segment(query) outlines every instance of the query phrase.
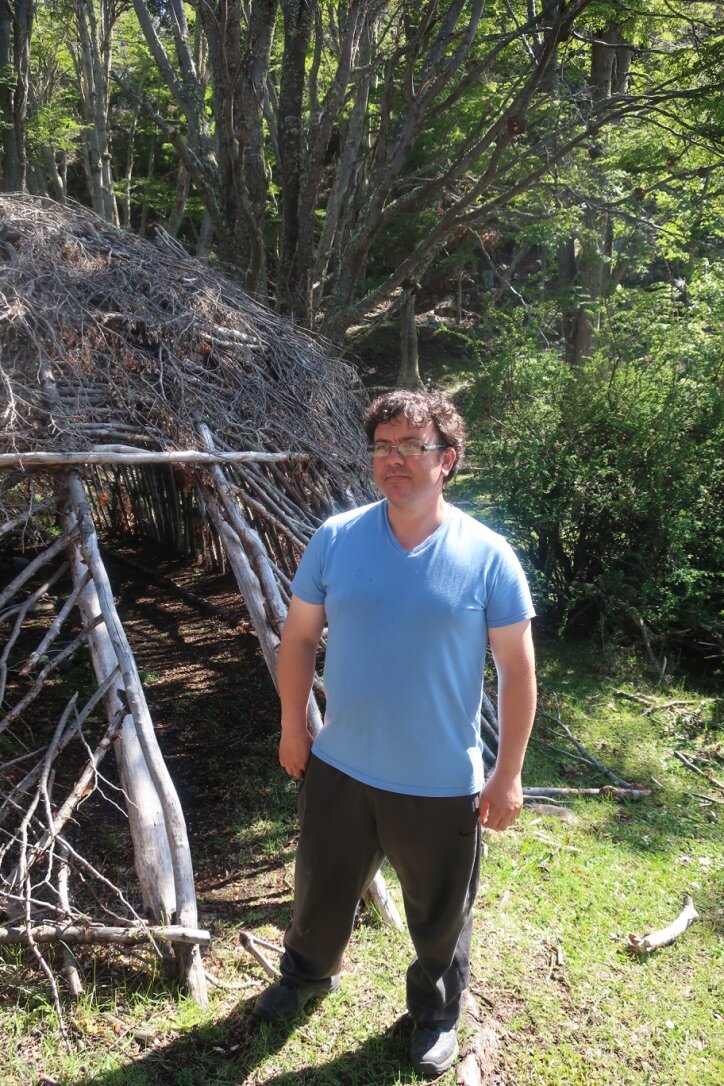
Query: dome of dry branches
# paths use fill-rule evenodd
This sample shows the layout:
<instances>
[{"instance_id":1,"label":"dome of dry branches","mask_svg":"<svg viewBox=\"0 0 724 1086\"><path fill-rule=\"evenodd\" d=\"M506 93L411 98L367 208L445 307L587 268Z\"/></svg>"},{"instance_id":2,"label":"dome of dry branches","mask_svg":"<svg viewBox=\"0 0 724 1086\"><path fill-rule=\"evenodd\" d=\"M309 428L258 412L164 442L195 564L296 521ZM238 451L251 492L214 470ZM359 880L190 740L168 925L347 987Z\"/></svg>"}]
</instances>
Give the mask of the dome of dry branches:
<instances>
[{"instance_id":1,"label":"dome of dry branches","mask_svg":"<svg viewBox=\"0 0 724 1086\"><path fill-rule=\"evenodd\" d=\"M365 459L357 420L363 396L355 371L306 334L257 303L236 283L176 250L168 236L165 245L145 241L94 218L84 209L33 197L0 197L0 357L2 444L5 451L84 450L110 443L159 450L202 448L194 422L204 420L220 449L300 452L320 457L332 474L340 473L349 487Z\"/></svg>"}]
</instances>

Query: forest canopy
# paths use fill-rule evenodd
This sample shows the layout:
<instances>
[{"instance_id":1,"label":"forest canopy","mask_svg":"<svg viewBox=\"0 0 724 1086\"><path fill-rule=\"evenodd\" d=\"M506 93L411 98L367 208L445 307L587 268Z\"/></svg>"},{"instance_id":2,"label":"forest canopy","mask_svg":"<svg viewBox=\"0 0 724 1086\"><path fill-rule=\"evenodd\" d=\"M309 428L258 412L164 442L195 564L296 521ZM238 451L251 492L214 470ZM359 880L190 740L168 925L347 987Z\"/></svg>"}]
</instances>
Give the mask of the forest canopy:
<instances>
[{"instance_id":1,"label":"forest canopy","mask_svg":"<svg viewBox=\"0 0 724 1086\"><path fill-rule=\"evenodd\" d=\"M467 488L491 501L530 564L545 614L561 628L606 625L642 637L655 660L673 640L711 658L723 645L716 576L721 567L721 392L723 316L724 4L678 0L464 0L319 2L315 0L18 0L0 5L2 188L85 204L101 218L143 236L167 234L191 253L221 266L261 302L363 355L379 327L394 326L397 380L412 385L431 378L420 361L420 329L435 332L428 349L467 413L479 456Z\"/></svg>"}]
</instances>

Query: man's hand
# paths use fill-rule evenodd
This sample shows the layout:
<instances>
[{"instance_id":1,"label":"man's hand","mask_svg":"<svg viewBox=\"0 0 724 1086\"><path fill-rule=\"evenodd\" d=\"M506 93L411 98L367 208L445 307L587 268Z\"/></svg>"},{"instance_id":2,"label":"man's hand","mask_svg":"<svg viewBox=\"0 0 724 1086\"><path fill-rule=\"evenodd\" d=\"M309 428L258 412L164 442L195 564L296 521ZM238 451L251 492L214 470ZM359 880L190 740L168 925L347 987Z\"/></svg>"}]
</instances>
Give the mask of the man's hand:
<instances>
[{"instance_id":1,"label":"man's hand","mask_svg":"<svg viewBox=\"0 0 724 1086\"><path fill-rule=\"evenodd\" d=\"M521 775L525 753L535 714L536 690L533 646L529 619L508 626L489 629L489 637L498 675L498 700L499 740L496 766L483 788L480 800L480 817L483 827L498 831L507 829L517 820L523 805L523 797Z\"/></svg>"},{"instance_id":2,"label":"man's hand","mask_svg":"<svg viewBox=\"0 0 724 1086\"><path fill-rule=\"evenodd\" d=\"M481 793L479 808L481 824L484 828L499 831L505 830L517 820L523 805L523 793L520 773L512 777L499 775L496 769L485 783Z\"/></svg>"},{"instance_id":3,"label":"man's hand","mask_svg":"<svg viewBox=\"0 0 724 1086\"><path fill-rule=\"evenodd\" d=\"M307 726L307 709L314 678L316 650L324 624L325 614L323 606L308 603L293 595L282 634L277 666L277 675L282 708L281 738L279 749L279 761L288 774L298 780L303 778L308 765L313 738Z\"/></svg>"},{"instance_id":4,"label":"man's hand","mask_svg":"<svg viewBox=\"0 0 724 1086\"><path fill-rule=\"evenodd\" d=\"M279 748L279 762L289 775L299 780L304 777L309 761L313 738L306 726L302 728L296 727L292 729L286 729L282 726L282 733Z\"/></svg>"}]
</instances>

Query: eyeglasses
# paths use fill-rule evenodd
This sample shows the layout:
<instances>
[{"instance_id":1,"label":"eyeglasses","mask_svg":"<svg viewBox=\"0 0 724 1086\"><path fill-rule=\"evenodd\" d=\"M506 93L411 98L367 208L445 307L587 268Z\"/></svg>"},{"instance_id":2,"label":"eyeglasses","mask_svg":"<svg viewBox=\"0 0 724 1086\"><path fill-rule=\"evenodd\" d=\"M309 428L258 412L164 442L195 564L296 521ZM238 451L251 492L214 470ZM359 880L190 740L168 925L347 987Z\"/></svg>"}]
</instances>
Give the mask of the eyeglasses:
<instances>
[{"instance_id":1,"label":"eyeglasses","mask_svg":"<svg viewBox=\"0 0 724 1086\"><path fill-rule=\"evenodd\" d=\"M448 446L441 444L425 444L413 439L408 439L395 444L384 441L377 441L367 447L373 459L381 459L389 457L393 450L397 450L398 454L404 458L417 458L429 451L446 449Z\"/></svg>"}]
</instances>

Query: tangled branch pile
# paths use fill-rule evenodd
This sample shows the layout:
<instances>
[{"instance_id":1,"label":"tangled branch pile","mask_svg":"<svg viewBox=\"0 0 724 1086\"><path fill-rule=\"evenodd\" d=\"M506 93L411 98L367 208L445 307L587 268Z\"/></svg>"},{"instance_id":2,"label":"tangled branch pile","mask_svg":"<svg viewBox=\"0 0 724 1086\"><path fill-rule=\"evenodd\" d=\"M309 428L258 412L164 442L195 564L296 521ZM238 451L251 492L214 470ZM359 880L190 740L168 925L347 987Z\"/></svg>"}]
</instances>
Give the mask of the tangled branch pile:
<instances>
[{"instance_id":1,"label":"tangled branch pile","mask_svg":"<svg viewBox=\"0 0 724 1086\"><path fill-rule=\"evenodd\" d=\"M90 449L99 443L125 443L142 448L175 449L202 448L193 423L198 413L210 425L221 448L300 452L320 458L329 483L343 492L359 468L360 438L356 421L361 395L354 369L322 350L309 336L276 317L232 282L177 251L153 245L91 218L83 210L31 198L0 198L0 320L2 324L3 446L16 451ZM49 408L45 380L55 383L56 402Z\"/></svg>"}]
</instances>

